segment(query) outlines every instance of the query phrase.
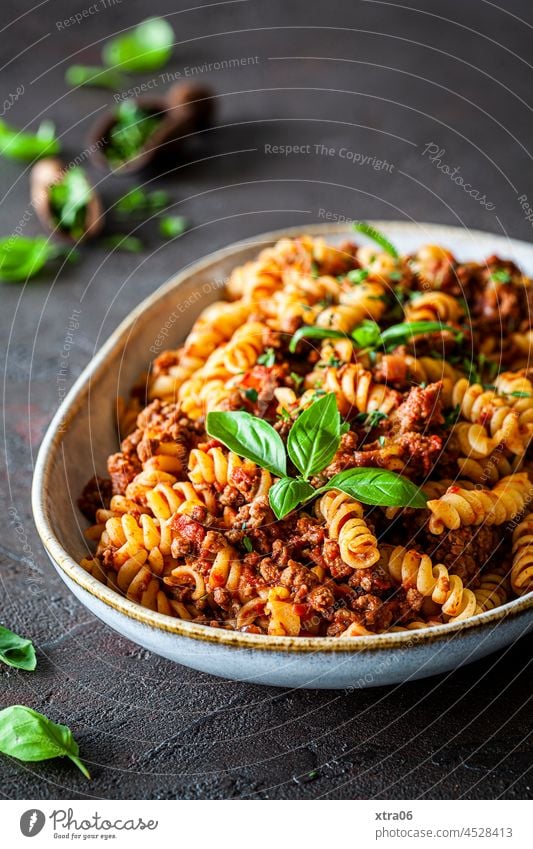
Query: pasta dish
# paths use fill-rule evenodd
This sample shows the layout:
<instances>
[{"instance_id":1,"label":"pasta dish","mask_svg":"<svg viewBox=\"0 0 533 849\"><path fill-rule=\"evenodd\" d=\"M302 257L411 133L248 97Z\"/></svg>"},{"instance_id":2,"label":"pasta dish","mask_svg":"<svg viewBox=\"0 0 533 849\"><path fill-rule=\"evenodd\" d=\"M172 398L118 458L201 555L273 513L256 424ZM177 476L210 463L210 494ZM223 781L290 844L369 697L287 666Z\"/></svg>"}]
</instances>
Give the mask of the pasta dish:
<instances>
[{"instance_id":1,"label":"pasta dish","mask_svg":"<svg viewBox=\"0 0 533 849\"><path fill-rule=\"evenodd\" d=\"M92 522L86 533L94 551L81 562L84 569L130 599L153 611L219 628L264 635L354 637L460 621L533 590L533 468L526 455L533 432L533 370L529 366L533 286L514 263L494 255L481 262L460 262L442 246L426 245L413 254L402 256L386 238L366 223L354 227L372 240L362 246L351 240L335 248L319 237L284 238L232 273L226 285L226 299L204 308L181 347L161 353L127 400L118 402L120 449L108 458L108 478L93 477L82 494L79 505Z\"/></svg>"}]
</instances>

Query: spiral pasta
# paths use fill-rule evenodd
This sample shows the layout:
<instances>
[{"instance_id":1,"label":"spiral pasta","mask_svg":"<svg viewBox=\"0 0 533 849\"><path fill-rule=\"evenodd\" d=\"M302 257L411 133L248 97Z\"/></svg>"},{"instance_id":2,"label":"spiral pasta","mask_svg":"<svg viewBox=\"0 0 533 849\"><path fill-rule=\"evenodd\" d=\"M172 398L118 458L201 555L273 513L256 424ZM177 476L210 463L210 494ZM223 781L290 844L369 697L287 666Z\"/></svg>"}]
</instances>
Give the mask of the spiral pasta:
<instances>
[{"instance_id":1,"label":"spiral pasta","mask_svg":"<svg viewBox=\"0 0 533 849\"><path fill-rule=\"evenodd\" d=\"M369 568L379 560L379 553L377 545L377 540L369 528L363 517L363 509L361 504L344 493L332 491L322 496L317 503L317 514L326 521L330 538L338 541L341 557L345 563L355 569L362 569Z\"/></svg>"},{"instance_id":2,"label":"spiral pasta","mask_svg":"<svg viewBox=\"0 0 533 849\"><path fill-rule=\"evenodd\" d=\"M401 546L396 546L390 552L387 563L388 570L395 582L406 589L415 588L425 598L429 599L440 607L443 614L448 617L448 621L455 621L470 617L476 612L477 602L475 593L471 590L464 587L460 577L449 573L448 569L442 564L433 564L431 558L425 554L421 554L413 549L407 549Z\"/></svg>"},{"instance_id":3,"label":"spiral pasta","mask_svg":"<svg viewBox=\"0 0 533 849\"><path fill-rule=\"evenodd\" d=\"M427 506L431 513L429 528L433 534L441 534L447 528L452 530L463 526L485 524L490 525L494 524L499 525L509 521L521 513L531 497L532 487L526 473L517 473L503 478L491 489L470 490L453 485L448 488L445 494L436 499L428 501Z\"/></svg>"},{"instance_id":4,"label":"spiral pasta","mask_svg":"<svg viewBox=\"0 0 533 849\"><path fill-rule=\"evenodd\" d=\"M533 513L528 513L520 524L518 524L513 533L513 556L511 574L511 585L514 592L518 595L522 595L533 590Z\"/></svg>"},{"instance_id":5,"label":"spiral pasta","mask_svg":"<svg viewBox=\"0 0 533 849\"><path fill-rule=\"evenodd\" d=\"M162 351L184 309L197 310L200 292L187 296L163 325L151 348L158 353L150 371L134 385L131 400L116 402L120 449L108 458L108 481L95 476L84 489L79 504L90 523L84 534L89 552L81 566L94 579L159 614L210 626L266 636L365 639L369 634L426 629L497 609L511 598L533 590L533 451L533 372L529 369L533 335L529 314L532 282L511 262L492 256L485 263L460 262L444 247L427 244L411 255L397 255L378 234L377 245L335 244L306 235L282 239L230 274L223 297L202 310L181 346ZM268 470L236 453L236 443L213 438L217 428L206 429L206 415L214 410L240 414L240 425L259 417L271 425L286 454L286 464L264 465L286 471L281 481ZM324 394L335 400L340 419L332 421L332 449L309 477L301 476L290 434L295 424ZM399 472L424 494L415 507L396 493L413 490L395 478L378 487L375 482L385 472ZM346 493L331 487L332 476L351 471ZM278 520L280 499L289 508L301 491L306 496ZM412 327L412 322L438 322L439 332ZM374 502L369 510L348 491ZM270 454L266 435L257 450Z\"/></svg>"}]
</instances>

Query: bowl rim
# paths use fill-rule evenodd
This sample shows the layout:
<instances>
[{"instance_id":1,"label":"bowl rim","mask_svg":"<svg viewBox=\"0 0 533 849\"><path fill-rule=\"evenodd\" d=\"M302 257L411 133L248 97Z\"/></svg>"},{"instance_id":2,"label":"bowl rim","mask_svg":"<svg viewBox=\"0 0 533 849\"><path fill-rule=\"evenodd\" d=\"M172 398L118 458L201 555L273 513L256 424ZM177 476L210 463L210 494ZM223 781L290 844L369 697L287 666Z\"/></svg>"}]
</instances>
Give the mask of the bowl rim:
<instances>
[{"instance_id":1,"label":"bowl rim","mask_svg":"<svg viewBox=\"0 0 533 849\"><path fill-rule=\"evenodd\" d=\"M351 233L350 222L334 223L316 223L271 231L240 240L199 259L175 274L148 296L124 318L83 370L58 408L45 434L37 456L33 478L31 497L35 525L44 547L63 576L119 614L162 632L233 648L314 653L363 652L405 648L449 640L463 633L483 629L502 620L517 617L533 609L533 592L490 610L461 621L412 630L361 637L336 638L330 637L289 637L249 634L182 620L147 609L121 595L92 576L69 555L53 531L46 493L54 459L61 446L67 428L85 402L92 386L109 367L110 360L121 354L121 343L146 310L170 292L179 289L190 277L256 243L267 244L284 237L291 238L305 233L314 236L336 236ZM447 232L452 240L462 228L426 222L410 222L390 220L369 220L372 226L386 231L387 227L412 232L417 226L422 230L438 231L440 240ZM496 241L504 239L509 248L514 244L532 250L528 243L484 231L467 229L470 237L477 238L491 237Z\"/></svg>"}]
</instances>

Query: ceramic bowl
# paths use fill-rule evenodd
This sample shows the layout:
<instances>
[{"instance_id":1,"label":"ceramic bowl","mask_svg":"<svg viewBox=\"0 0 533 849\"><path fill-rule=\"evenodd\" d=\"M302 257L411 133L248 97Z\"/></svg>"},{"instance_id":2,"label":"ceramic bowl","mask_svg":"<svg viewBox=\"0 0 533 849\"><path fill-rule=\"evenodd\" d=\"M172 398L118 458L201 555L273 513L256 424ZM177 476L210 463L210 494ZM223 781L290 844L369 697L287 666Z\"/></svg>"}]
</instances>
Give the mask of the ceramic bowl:
<instances>
[{"instance_id":1,"label":"ceramic bowl","mask_svg":"<svg viewBox=\"0 0 533 849\"><path fill-rule=\"evenodd\" d=\"M105 475L107 456L118 449L115 414L117 394L126 395L139 374L162 348L179 345L200 311L221 294L218 290L234 267L255 256L262 247L273 243L280 237L302 234L302 227L266 234L222 250L179 273L135 309L99 351L75 383L54 418L43 441L36 464L32 496L34 516L41 539L60 576L85 607L123 636L163 657L218 676L285 687L332 688L356 688L383 685L436 675L471 662L512 643L533 628L533 593L460 623L443 625L421 630L348 639L272 637L227 631L180 620L144 609L92 578L77 563L88 551L82 532L86 522L75 505L83 485L95 472ZM372 221L403 251L412 251L425 242L440 243L450 248L460 259L480 259L494 252L517 261L528 274L533 274L533 246L480 232L433 225ZM351 234L348 224L313 225L304 232L325 237L335 245Z\"/></svg>"}]
</instances>

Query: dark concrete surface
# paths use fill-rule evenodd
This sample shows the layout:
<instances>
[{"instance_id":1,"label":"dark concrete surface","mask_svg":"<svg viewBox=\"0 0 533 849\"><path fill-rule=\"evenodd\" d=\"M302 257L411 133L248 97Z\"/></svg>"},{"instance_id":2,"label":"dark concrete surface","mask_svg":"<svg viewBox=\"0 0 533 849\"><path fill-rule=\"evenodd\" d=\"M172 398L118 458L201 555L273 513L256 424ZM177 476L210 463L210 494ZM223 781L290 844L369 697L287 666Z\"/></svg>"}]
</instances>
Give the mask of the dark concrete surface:
<instances>
[{"instance_id":1,"label":"dark concrete surface","mask_svg":"<svg viewBox=\"0 0 533 849\"><path fill-rule=\"evenodd\" d=\"M443 677L357 693L290 692L223 681L165 662L115 635L77 603L51 569L33 527L29 496L33 464L43 433L59 402L58 365L73 308L81 311L69 358L68 387L123 316L178 268L229 242L273 228L318 221L321 209L348 216L444 222L529 239L532 232L518 201L520 194L533 199L531 140L533 10L527 0L508 0L502 9L487 0L412 0L408 5L357 0L274 0L195 4L168 0L107 2L78 24L56 24L93 4L84 0L46 0L37 4L2 0L0 15L1 91L4 98L23 84L25 90L3 116L11 123L33 129L42 115L55 120L69 162L83 150L90 122L112 99L111 93L89 89L73 92L62 81L65 67L75 61L98 63L101 40L152 13L169 14L178 40L168 72L225 60L258 57L245 65L200 71L196 76L218 91L219 127L203 136L186 165L163 178L145 178L172 190L176 211L189 217L192 231L175 243L161 243L153 221L139 229L147 248L142 255L110 254L97 245L83 250L80 262L25 286L2 286L1 329L7 356L4 387L6 484L1 537L2 623L34 639L40 662L34 675L1 668L1 705L23 702L72 727L94 777L90 784L67 762L25 765L2 757L0 792L6 798L110 797L115 798L518 798L530 795L530 673L526 670L533 639L525 639L503 653ZM0 160L1 235L10 235L28 208L28 174L21 164ZM496 207L490 212L437 169L422 152L429 142L443 148L442 161L459 168L466 181ZM136 181L93 173L108 204ZM264 153L267 145L324 144L334 155ZM338 154L341 148L389 162L392 168L355 164ZM27 586L30 567L42 572L42 592L30 596ZM32 215L23 232L39 232ZM135 75L133 85L153 75Z\"/></svg>"}]
</instances>

